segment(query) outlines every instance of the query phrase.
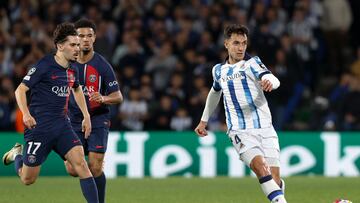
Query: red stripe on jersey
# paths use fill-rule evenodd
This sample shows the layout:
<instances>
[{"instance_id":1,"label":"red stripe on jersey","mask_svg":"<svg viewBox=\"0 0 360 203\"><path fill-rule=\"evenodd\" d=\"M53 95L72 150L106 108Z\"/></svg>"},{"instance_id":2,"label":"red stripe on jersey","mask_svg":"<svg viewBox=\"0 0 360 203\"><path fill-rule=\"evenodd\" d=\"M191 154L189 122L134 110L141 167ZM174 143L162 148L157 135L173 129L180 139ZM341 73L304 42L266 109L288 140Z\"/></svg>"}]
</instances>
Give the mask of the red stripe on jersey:
<instances>
[{"instance_id":1,"label":"red stripe on jersey","mask_svg":"<svg viewBox=\"0 0 360 203\"><path fill-rule=\"evenodd\" d=\"M99 85L100 80L99 73L96 68L90 65L87 65L85 75L84 73L85 79L84 77L85 85L89 93L89 97L92 93L96 92L99 92ZM89 105L90 109L91 110L95 108L100 106L100 104L94 101L89 101Z\"/></svg>"},{"instance_id":2,"label":"red stripe on jersey","mask_svg":"<svg viewBox=\"0 0 360 203\"><path fill-rule=\"evenodd\" d=\"M70 94L71 89L73 86L75 82L75 74L74 70L70 69L67 69L66 72L67 79L68 85L68 91L69 91L67 96L66 98L66 102L64 108L64 114L66 115L68 111L68 106Z\"/></svg>"}]
</instances>

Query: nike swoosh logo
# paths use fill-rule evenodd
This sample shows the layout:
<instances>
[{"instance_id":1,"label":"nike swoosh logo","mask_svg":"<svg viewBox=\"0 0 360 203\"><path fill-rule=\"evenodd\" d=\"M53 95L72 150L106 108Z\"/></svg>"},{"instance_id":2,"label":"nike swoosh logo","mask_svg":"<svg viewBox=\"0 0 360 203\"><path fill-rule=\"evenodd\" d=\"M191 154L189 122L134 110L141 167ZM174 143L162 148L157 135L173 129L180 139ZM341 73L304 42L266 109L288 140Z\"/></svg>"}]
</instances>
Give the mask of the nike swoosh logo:
<instances>
[{"instance_id":1,"label":"nike swoosh logo","mask_svg":"<svg viewBox=\"0 0 360 203\"><path fill-rule=\"evenodd\" d=\"M98 145L97 144L96 149L100 149L105 147L104 146L100 146Z\"/></svg>"},{"instance_id":2,"label":"nike swoosh logo","mask_svg":"<svg viewBox=\"0 0 360 203\"><path fill-rule=\"evenodd\" d=\"M73 142L74 144L80 142L80 140L73 140Z\"/></svg>"},{"instance_id":3,"label":"nike swoosh logo","mask_svg":"<svg viewBox=\"0 0 360 203\"><path fill-rule=\"evenodd\" d=\"M52 75L51 78L52 79L54 80L58 78L60 76Z\"/></svg>"}]
</instances>

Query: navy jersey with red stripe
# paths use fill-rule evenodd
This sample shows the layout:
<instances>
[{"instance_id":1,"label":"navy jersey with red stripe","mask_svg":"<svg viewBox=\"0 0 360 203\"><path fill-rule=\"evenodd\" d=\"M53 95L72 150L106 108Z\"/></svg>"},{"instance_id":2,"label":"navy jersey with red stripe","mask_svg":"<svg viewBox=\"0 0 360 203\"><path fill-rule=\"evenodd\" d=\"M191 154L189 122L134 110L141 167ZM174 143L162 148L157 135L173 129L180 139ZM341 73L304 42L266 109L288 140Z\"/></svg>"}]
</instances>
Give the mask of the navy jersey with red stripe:
<instances>
[{"instance_id":1,"label":"navy jersey with red stripe","mask_svg":"<svg viewBox=\"0 0 360 203\"><path fill-rule=\"evenodd\" d=\"M23 79L22 83L29 87L31 93L30 100L30 105L29 109L31 114L39 124L39 121L46 126L56 119L67 117L68 113L68 104L71 88L77 88L79 85L77 69L71 63L69 68L65 68L59 65L55 60L54 55L46 55L31 68Z\"/></svg>"},{"instance_id":2,"label":"navy jersey with red stripe","mask_svg":"<svg viewBox=\"0 0 360 203\"><path fill-rule=\"evenodd\" d=\"M100 104L89 100L89 94L94 92L98 92L102 95L108 95L111 93L119 90L119 86L114 72L112 67L102 56L95 52L93 58L88 62L84 64L78 63L73 63L77 68L79 72L79 81L82 86L84 94L86 99L88 110L91 116L91 122L93 128L100 127L105 127L110 125L110 109L108 105ZM81 123L83 119L82 114L75 101L73 96L71 96L69 110L70 110L69 117L75 130L81 128Z\"/></svg>"}]
</instances>

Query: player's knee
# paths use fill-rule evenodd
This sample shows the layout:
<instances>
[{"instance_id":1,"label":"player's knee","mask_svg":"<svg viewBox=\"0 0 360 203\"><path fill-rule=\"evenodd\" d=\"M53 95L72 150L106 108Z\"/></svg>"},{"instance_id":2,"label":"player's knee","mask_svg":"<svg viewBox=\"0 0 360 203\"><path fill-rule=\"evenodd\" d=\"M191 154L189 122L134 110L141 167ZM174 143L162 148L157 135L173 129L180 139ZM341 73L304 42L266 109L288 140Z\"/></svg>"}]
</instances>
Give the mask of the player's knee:
<instances>
[{"instance_id":1,"label":"player's knee","mask_svg":"<svg viewBox=\"0 0 360 203\"><path fill-rule=\"evenodd\" d=\"M74 177L78 177L78 175L72 168L71 170L67 170L67 172L70 176Z\"/></svg>"},{"instance_id":2,"label":"player's knee","mask_svg":"<svg viewBox=\"0 0 360 203\"><path fill-rule=\"evenodd\" d=\"M256 160L252 161L250 166L254 173L259 177L263 177L271 174L270 169L270 168L264 160Z\"/></svg>"},{"instance_id":3,"label":"player's knee","mask_svg":"<svg viewBox=\"0 0 360 203\"><path fill-rule=\"evenodd\" d=\"M102 163L90 163L89 166L89 168L91 172L94 177L97 177L101 175L103 171Z\"/></svg>"},{"instance_id":4,"label":"player's knee","mask_svg":"<svg viewBox=\"0 0 360 203\"><path fill-rule=\"evenodd\" d=\"M28 185L27 186L35 183L36 179L35 177L21 177L21 181L24 185Z\"/></svg>"},{"instance_id":5,"label":"player's knee","mask_svg":"<svg viewBox=\"0 0 360 203\"><path fill-rule=\"evenodd\" d=\"M68 163L66 163L65 166L67 172L70 176L77 177L78 175L72 166Z\"/></svg>"},{"instance_id":6,"label":"player's knee","mask_svg":"<svg viewBox=\"0 0 360 203\"><path fill-rule=\"evenodd\" d=\"M88 166L85 160L80 160L82 161L79 161L75 163L74 163L73 167L76 168L76 172L78 170L83 170L88 168Z\"/></svg>"}]
</instances>

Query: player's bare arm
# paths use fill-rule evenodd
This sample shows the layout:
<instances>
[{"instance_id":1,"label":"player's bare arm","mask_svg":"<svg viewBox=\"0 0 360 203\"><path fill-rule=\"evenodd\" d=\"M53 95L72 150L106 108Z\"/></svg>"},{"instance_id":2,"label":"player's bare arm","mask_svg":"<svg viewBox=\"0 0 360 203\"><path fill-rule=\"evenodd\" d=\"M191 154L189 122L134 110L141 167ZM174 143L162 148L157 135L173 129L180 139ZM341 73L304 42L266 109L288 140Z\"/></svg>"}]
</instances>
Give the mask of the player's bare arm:
<instances>
[{"instance_id":1,"label":"player's bare arm","mask_svg":"<svg viewBox=\"0 0 360 203\"><path fill-rule=\"evenodd\" d=\"M21 83L17 88L15 92L16 100L19 107L23 115L23 120L24 124L28 129L32 129L35 128L36 124L36 122L34 118L31 115L28 108L27 102L26 93L29 89L25 84Z\"/></svg>"},{"instance_id":2,"label":"player's bare arm","mask_svg":"<svg viewBox=\"0 0 360 203\"><path fill-rule=\"evenodd\" d=\"M73 92L75 100L80 109L82 113L84 118L82 122L82 130L85 134L85 138L87 139L90 135L91 131L91 125L90 116L88 112L86 103L85 99L81 86L76 87L78 88L73 88Z\"/></svg>"},{"instance_id":3,"label":"player's bare arm","mask_svg":"<svg viewBox=\"0 0 360 203\"><path fill-rule=\"evenodd\" d=\"M116 91L106 96L101 95L99 92L95 92L90 95L89 101L94 101L101 104L108 104L106 105L118 104L122 102L123 101L123 97L120 91Z\"/></svg>"}]
</instances>

